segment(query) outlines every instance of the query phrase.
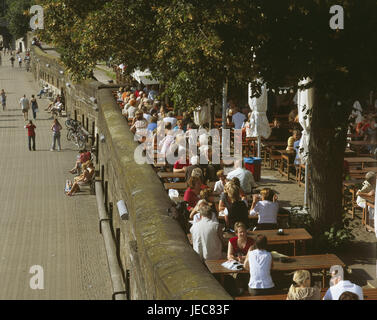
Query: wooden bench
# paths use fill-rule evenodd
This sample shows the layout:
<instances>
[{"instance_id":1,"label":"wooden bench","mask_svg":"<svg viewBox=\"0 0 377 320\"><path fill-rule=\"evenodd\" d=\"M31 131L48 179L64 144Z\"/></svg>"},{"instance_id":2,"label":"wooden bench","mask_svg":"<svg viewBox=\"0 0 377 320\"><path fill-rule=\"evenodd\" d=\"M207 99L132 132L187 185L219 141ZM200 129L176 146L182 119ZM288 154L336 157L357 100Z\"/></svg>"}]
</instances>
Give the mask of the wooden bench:
<instances>
[{"instance_id":1,"label":"wooden bench","mask_svg":"<svg viewBox=\"0 0 377 320\"><path fill-rule=\"evenodd\" d=\"M270 295L262 296L253 296L247 295L236 297L235 296L235 300L286 300L287 296L287 293L283 294ZM364 300L377 300L377 289L375 288L365 288L367 289L363 289ZM324 299L323 298L326 293L328 289L327 288L323 288L322 290L321 288L321 299Z\"/></svg>"}]
</instances>

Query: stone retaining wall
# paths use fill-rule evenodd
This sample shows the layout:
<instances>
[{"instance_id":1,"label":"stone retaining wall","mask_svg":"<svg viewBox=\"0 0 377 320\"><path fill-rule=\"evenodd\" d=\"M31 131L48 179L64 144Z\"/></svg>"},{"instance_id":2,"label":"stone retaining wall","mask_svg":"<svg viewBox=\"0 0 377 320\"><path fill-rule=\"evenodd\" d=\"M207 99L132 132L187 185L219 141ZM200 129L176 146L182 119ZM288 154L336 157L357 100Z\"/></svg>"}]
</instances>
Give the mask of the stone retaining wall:
<instances>
[{"instance_id":1,"label":"stone retaining wall","mask_svg":"<svg viewBox=\"0 0 377 320\"><path fill-rule=\"evenodd\" d=\"M134 140L127 123L112 95L112 87L102 85L96 81L87 81L77 84L68 79L67 75L62 74L63 69L58 58L47 54L38 48L32 47L32 68L36 81L43 80L64 93L68 114L83 122L86 129L95 136L103 135L104 139L100 143L97 137L98 152L97 167L103 180L106 201L105 205L113 219L113 231L130 299L167 299L171 300L204 299L222 300L231 298L209 272L192 249L176 221L166 215L171 203L163 186L150 165L137 165L134 160L134 151L138 144ZM129 214L129 220L120 220L116 204L120 199L125 201Z\"/></svg>"}]
</instances>

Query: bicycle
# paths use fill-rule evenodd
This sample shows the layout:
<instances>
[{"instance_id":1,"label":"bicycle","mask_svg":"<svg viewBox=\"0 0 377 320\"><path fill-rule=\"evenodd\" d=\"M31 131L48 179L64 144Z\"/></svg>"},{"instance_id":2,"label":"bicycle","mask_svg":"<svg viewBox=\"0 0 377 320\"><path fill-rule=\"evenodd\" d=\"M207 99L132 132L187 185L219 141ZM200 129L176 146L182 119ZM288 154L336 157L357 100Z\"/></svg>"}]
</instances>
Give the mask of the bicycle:
<instances>
[{"instance_id":1,"label":"bicycle","mask_svg":"<svg viewBox=\"0 0 377 320\"><path fill-rule=\"evenodd\" d=\"M69 118L65 123L67 128L67 140L69 141L73 140L76 145L79 149L83 149L86 145L87 139L87 135L83 132L82 127L80 122Z\"/></svg>"}]
</instances>

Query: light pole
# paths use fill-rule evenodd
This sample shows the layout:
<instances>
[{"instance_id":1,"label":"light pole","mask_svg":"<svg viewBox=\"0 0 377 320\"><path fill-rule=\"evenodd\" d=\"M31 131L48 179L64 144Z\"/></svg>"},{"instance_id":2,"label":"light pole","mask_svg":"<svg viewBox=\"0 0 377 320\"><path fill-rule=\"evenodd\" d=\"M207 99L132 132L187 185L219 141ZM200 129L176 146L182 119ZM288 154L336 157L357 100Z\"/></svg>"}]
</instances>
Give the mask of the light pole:
<instances>
[{"instance_id":1,"label":"light pole","mask_svg":"<svg viewBox=\"0 0 377 320\"><path fill-rule=\"evenodd\" d=\"M226 127L226 115L227 103L228 85L228 77L227 75L229 66L228 68L227 64L224 68L226 74L224 83L223 88L223 94L222 113L222 125L223 131Z\"/></svg>"}]
</instances>

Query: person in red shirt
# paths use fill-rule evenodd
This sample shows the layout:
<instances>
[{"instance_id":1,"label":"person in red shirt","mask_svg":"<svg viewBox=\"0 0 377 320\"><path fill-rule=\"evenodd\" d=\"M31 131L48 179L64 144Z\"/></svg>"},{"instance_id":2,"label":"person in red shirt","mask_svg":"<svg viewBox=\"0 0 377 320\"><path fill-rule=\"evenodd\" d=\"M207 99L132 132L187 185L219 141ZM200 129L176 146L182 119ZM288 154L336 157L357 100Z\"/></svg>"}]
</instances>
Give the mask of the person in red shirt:
<instances>
[{"instance_id":1,"label":"person in red shirt","mask_svg":"<svg viewBox=\"0 0 377 320\"><path fill-rule=\"evenodd\" d=\"M187 159L180 159L175 163L173 168L173 172L177 173L181 173L186 171L186 167L189 167L190 165L190 163L188 157L185 158Z\"/></svg>"},{"instance_id":2,"label":"person in red shirt","mask_svg":"<svg viewBox=\"0 0 377 320\"><path fill-rule=\"evenodd\" d=\"M24 128L26 128L28 131L28 141L29 151L36 151L35 135L35 131L36 127L30 119L28 126L27 124ZM33 146L31 146L31 142L33 142Z\"/></svg>"},{"instance_id":3,"label":"person in red shirt","mask_svg":"<svg viewBox=\"0 0 377 320\"><path fill-rule=\"evenodd\" d=\"M81 151L80 149L80 154L75 164L75 167L69 171L69 172L73 174L79 172L77 171L81 168L82 164L86 163L87 161L91 160L91 152L84 149L82 149Z\"/></svg>"},{"instance_id":4,"label":"person in red shirt","mask_svg":"<svg viewBox=\"0 0 377 320\"><path fill-rule=\"evenodd\" d=\"M193 210L200 199L199 197L201 189L202 182L200 178L198 177L191 177L188 182L189 187L188 188L185 192L184 197L184 202L185 200L188 204L187 210L188 209L191 213L191 210Z\"/></svg>"},{"instance_id":5,"label":"person in red shirt","mask_svg":"<svg viewBox=\"0 0 377 320\"><path fill-rule=\"evenodd\" d=\"M234 228L236 236L229 240L227 256L228 260L236 260L242 263L244 263L245 258L250 247L254 244L254 240L250 237L247 236L247 229L244 223L240 222L236 222Z\"/></svg>"},{"instance_id":6,"label":"person in red shirt","mask_svg":"<svg viewBox=\"0 0 377 320\"><path fill-rule=\"evenodd\" d=\"M230 239L228 245L227 260L235 260L241 262L239 263L244 263L247 254L249 250L253 250L254 242L253 238L249 237L247 233L247 228L245 224L241 222L235 222L234 228L236 236ZM248 274L238 274L235 283L240 295L244 291L248 284L249 276Z\"/></svg>"}]
</instances>

